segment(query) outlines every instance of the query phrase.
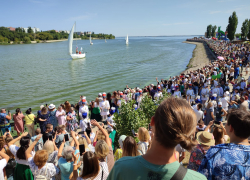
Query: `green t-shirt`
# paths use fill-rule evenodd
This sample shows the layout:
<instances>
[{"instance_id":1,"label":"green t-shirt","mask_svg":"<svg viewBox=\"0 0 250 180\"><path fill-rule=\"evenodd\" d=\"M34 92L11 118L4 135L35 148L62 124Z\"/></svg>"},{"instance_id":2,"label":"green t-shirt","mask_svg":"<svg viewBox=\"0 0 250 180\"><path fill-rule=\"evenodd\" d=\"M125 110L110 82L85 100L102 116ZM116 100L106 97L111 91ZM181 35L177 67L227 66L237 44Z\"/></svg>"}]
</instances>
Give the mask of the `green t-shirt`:
<instances>
[{"instance_id":1,"label":"green t-shirt","mask_svg":"<svg viewBox=\"0 0 250 180\"><path fill-rule=\"evenodd\" d=\"M114 145L116 132L114 129L109 135L109 139L110 137L112 141L112 148L114 151Z\"/></svg>"},{"instance_id":2,"label":"green t-shirt","mask_svg":"<svg viewBox=\"0 0 250 180\"><path fill-rule=\"evenodd\" d=\"M163 180L170 180L177 170L181 164L177 161L176 161L170 164L162 165L156 165L152 164L147 161L141 156L137 156L135 157L124 157L120 159L116 162L107 179L108 180L154 180L158 179ZM186 174L183 180L206 180L205 176L197 172L188 169Z\"/></svg>"}]
</instances>

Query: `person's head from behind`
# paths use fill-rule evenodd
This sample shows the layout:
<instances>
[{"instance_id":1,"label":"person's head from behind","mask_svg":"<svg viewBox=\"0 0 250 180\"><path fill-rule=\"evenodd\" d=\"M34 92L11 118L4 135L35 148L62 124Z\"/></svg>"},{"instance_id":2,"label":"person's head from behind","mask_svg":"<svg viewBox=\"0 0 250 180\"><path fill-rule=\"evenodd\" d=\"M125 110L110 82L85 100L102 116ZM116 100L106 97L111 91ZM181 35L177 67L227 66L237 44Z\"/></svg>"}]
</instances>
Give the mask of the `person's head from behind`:
<instances>
[{"instance_id":1,"label":"person's head from behind","mask_svg":"<svg viewBox=\"0 0 250 180\"><path fill-rule=\"evenodd\" d=\"M202 107L202 104L200 103L197 104L197 108L199 111Z\"/></svg>"},{"instance_id":2,"label":"person's head from behind","mask_svg":"<svg viewBox=\"0 0 250 180\"><path fill-rule=\"evenodd\" d=\"M66 128L65 125L59 125L57 131L59 133L63 133L61 132L65 131Z\"/></svg>"},{"instance_id":3,"label":"person's head from behind","mask_svg":"<svg viewBox=\"0 0 250 180\"><path fill-rule=\"evenodd\" d=\"M34 161L35 165L39 167L43 167L46 163L48 159L49 155L48 157L48 152L45 150L40 150L38 151L37 151L34 157Z\"/></svg>"},{"instance_id":4,"label":"person's head from behind","mask_svg":"<svg viewBox=\"0 0 250 180\"><path fill-rule=\"evenodd\" d=\"M47 114L47 108L45 107L44 106L41 110L41 114Z\"/></svg>"},{"instance_id":5,"label":"person's head from behind","mask_svg":"<svg viewBox=\"0 0 250 180\"><path fill-rule=\"evenodd\" d=\"M16 111L16 115L18 115L18 113L22 113L21 112L20 108L17 108Z\"/></svg>"},{"instance_id":6,"label":"person's head from behind","mask_svg":"<svg viewBox=\"0 0 250 180\"><path fill-rule=\"evenodd\" d=\"M35 131L35 134L38 135L41 133L41 129L39 128L38 127Z\"/></svg>"},{"instance_id":7,"label":"person's head from behind","mask_svg":"<svg viewBox=\"0 0 250 180\"><path fill-rule=\"evenodd\" d=\"M222 127L218 126L215 126L213 131L213 135L215 140L215 145L220 144L222 144L222 139L224 135L224 131L223 131Z\"/></svg>"},{"instance_id":8,"label":"person's head from behind","mask_svg":"<svg viewBox=\"0 0 250 180\"><path fill-rule=\"evenodd\" d=\"M50 153L54 152L55 148L54 150L54 145L52 141L48 140L47 140L43 146L43 150L45 150L49 153L47 154L52 154Z\"/></svg>"},{"instance_id":9,"label":"person's head from behind","mask_svg":"<svg viewBox=\"0 0 250 180\"><path fill-rule=\"evenodd\" d=\"M227 133L230 138L230 140L234 141L234 139L240 140L247 139L250 135L250 130L249 132L250 126L250 113L244 110L240 109L231 109L228 114L228 118L227 123L225 126L226 130Z\"/></svg>"},{"instance_id":10,"label":"person's head from behind","mask_svg":"<svg viewBox=\"0 0 250 180\"><path fill-rule=\"evenodd\" d=\"M26 110L26 114L28 115L32 113L32 109L30 108Z\"/></svg>"},{"instance_id":11,"label":"person's head from behind","mask_svg":"<svg viewBox=\"0 0 250 180\"><path fill-rule=\"evenodd\" d=\"M87 147L88 149L88 144L85 138L83 137L79 137L81 138L78 138L79 145L84 145L86 150Z\"/></svg>"},{"instance_id":12,"label":"person's head from behind","mask_svg":"<svg viewBox=\"0 0 250 180\"><path fill-rule=\"evenodd\" d=\"M141 142L145 142L149 141L150 137L149 133L147 129L143 127L140 127L138 130L138 138Z\"/></svg>"},{"instance_id":13,"label":"person's head from behind","mask_svg":"<svg viewBox=\"0 0 250 180\"><path fill-rule=\"evenodd\" d=\"M81 177L85 179L86 178L94 177L98 174L99 170L99 164L98 160L96 156L93 152L89 151L87 152L83 155L83 169Z\"/></svg>"},{"instance_id":14,"label":"person's head from behind","mask_svg":"<svg viewBox=\"0 0 250 180\"><path fill-rule=\"evenodd\" d=\"M52 132L53 130L53 125L48 123L47 125L46 123L46 131L48 132Z\"/></svg>"},{"instance_id":15,"label":"person's head from behind","mask_svg":"<svg viewBox=\"0 0 250 180\"><path fill-rule=\"evenodd\" d=\"M30 138L26 136L24 138L23 136L20 140L20 148L17 150L16 157L21 160L22 158L22 160L26 160L25 152L28 148L30 143Z\"/></svg>"},{"instance_id":16,"label":"person's head from behind","mask_svg":"<svg viewBox=\"0 0 250 180\"><path fill-rule=\"evenodd\" d=\"M98 140L95 147L95 152L98 159L104 159L109 153L109 147L107 143L103 140Z\"/></svg>"},{"instance_id":17,"label":"person's head from behind","mask_svg":"<svg viewBox=\"0 0 250 180\"><path fill-rule=\"evenodd\" d=\"M154 135L154 139L158 143L165 148L169 149L173 149L179 143L184 149L189 150L196 145L195 141L190 138L194 134L197 121L196 120L196 114L186 100L178 98L171 97L163 101L159 106L156 111L155 116L153 116L151 120L151 124Z\"/></svg>"},{"instance_id":18,"label":"person's head from behind","mask_svg":"<svg viewBox=\"0 0 250 180\"><path fill-rule=\"evenodd\" d=\"M122 157L127 156L137 156L138 154L137 148L137 144L133 137L129 136L127 137L126 137L123 143L123 149L122 147L123 152L122 153Z\"/></svg>"},{"instance_id":19,"label":"person's head from behind","mask_svg":"<svg viewBox=\"0 0 250 180\"><path fill-rule=\"evenodd\" d=\"M74 149L70 146L66 146L63 150L62 155L66 160L67 161L73 161L73 157L72 154L74 151Z\"/></svg>"}]
</instances>

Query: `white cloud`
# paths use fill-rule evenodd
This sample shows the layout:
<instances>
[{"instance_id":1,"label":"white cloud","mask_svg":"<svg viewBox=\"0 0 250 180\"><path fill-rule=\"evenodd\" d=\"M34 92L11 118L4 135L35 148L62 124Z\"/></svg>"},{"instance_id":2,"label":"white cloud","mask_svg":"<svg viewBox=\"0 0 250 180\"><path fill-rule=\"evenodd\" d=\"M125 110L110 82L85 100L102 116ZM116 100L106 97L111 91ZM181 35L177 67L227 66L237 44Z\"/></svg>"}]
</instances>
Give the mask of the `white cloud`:
<instances>
[{"instance_id":1,"label":"white cloud","mask_svg":"<svg viewBox=\"0 0 250 180\"><path fill-rule=\"evenodd\" d=\"M88 20L93 18L97 16L97 13L87 13L84 15L77 16L73 17L71 17L67 20L73 21L84 20Z\"/></svg>"}]
</instances>

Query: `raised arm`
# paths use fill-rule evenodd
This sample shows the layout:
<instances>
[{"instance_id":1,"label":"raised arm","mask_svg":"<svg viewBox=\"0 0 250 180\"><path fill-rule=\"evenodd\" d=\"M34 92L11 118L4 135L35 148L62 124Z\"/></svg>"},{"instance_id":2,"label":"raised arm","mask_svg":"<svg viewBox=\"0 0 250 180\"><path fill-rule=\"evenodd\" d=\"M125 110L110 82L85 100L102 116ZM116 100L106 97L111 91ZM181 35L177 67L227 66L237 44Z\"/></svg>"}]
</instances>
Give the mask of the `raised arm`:
<instances>
[{"instance_id":1,"label":"raised arm","mask_svg":"<svg viewBox=\"0 0 250 180\"><path fill-rule=\"evenodd\" d=\"M79 150L79 143L77 139L76 140L75 132L73 131L71 131L71 135L75 143L76 150Z\"/></svg>"},{"instance_id":2,"label":"raised arm","mask_svg":"<svg viewBox=\"0 0 250 180\"><path fill-rule=\"evenodd\" d=\"M86 138L87 143L90 144L91 144L91 141L88 136L85 130L84 133L84 134Z\"/></svg>"},{"instance_id":3,"label":"raised arm","mask_svg":"<svg viewBox=\"0 0 250 180\"><path fill-rule=\"evenodd\" d=\"M212 121L210 121L208 125L205 129L204 131L208 131L210 129L214 122L214 120Z\"/></svg>"},{"instance_id":4,"label":"raised arm","mask_svg":"<svg viewBox=\"0 0 250 180\"><path fill-rule=\"evenodd\" d=\"M42 137L42 134L39 134L36 138L34 142L33 142L25 152L26 156L26 160L27 160L31 157L32 157L31 153L33 149L37 143Z\"/></svg>"},{"instance_id":5,"label":"raised arm","mask_svg":"<svg viewBox=\"0 0 250 180\"><path fill-rule=\"evenodd\" d=\"M8 147L11 147L9 146L13 145L23 137L28 135L28 132L24 132L23 134L15 139L14 139L8 143Z\"/></svg>"},{"instance_id":6,"label":"raised arm","mask_svg":"<svg viewBox=\"0 0 250 180\"><path fill-rule=\"evenodd\" d=\"M105 140L109 147L110 146L111 148L111 144L108 133L106 133L108 132L104 130L96 120L91 120L91 124L96 126L101 130L105 137Z\"/></svg>"},{"instance_id":7,"label":"raised arm","mask_svg":"<svg viewBox=\"0 0 250 180\"><path fill-rule=\"evenodd\" d=\"M224 134L225 135L227 135L226 129L224 127L222 122L220 122L220 126L222 127Z\"/></svg>"},{"instance_id":8,"label":"raised arm","mask_svg":"<svg viewBox=\"0 0 250 180\"><path fill-rule=\"evenodd\" d=\"M9 156L3 152L1 150L0 153L0 157L1 155L2 159L5 159L8 164L9 158Z\"/></svg>"},{"instance_id":9,"label":"raised arm","mask_svg":"<svg viewBox=\"0 0 250 180\"><path fill-rule=\"evenodd\" d=\"M58 151L58 160L62 157L62 153L65 143L65 139L64 139Z\"/></svg>"}]
</instances>

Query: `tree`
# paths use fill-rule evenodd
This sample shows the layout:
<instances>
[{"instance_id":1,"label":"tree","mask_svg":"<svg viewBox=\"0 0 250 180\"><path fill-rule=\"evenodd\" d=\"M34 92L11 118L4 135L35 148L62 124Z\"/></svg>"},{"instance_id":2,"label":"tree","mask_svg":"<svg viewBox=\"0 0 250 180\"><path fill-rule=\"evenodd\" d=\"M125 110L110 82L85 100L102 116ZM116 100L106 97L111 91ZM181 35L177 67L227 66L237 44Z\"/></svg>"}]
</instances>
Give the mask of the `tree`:
<instances>
[{"instance_id":1,"label":"tree","mask_svg":"<svg viewBox=\"0 0 250 180\"><path fill-rule=\"evenodd\" d=\"M250 18L249 20L249 28L247 36L248 39L250 39Z\"/></svg>"},{"instance_id":2,"label":"tree","mask_svg":"<svg viewBox=\"0 0 250 180\"><path fill-rule=\"evenodd\" d=\"M212 31L211 35L212 37L216 37L216 33L215 33L217 28L216 24L215 26L212 26Z\"/></svg>"},{"instance_id":3,"label":"tree","mask_svg":"<svg viewBox=\"0 0 250 180\"><path fill-rule=\"evenodd\" d=\"M23 43L24 43L26 44L31 43L31 41L29 37L24 37Z\"/></svg>"},{"instance_id":4,"label":"tree","mask_svg":"<svg viewBox=\"0 0 250 180\"><path fill-rule=\"evenodd\" d=\"M34 33L32 29L30 28L32 27L28 27L28 31L26 32L30 33Z\"/></svg>"},{"instance_id":5,"label":"tree","mask_svg":"<svg viewBox=\"0 0 250 180\"><path fill-rule=\"evenodd\" d=\"M227 35L230 40L232 41L234 38L235 33L237 28L238 22L238 18L235 11L234 11L230 17L229 18L229 22L227 28L228 35Z\"/></svg>"},{"instance_id":6,"label":"tree","mask_svg":"<svg viewBox=\"0 0 250 180\"><path fill-rule=\"evenodd\" d=\"M212 28L213 26L211 24L207 26L207 38L210 38L212 35Z\"/></svg>"},{"instance_id":7,"label":"tree","mask_svg":"<svg viewBox=\"0 0 250 180\"><path fill-rule=\"evenodd\" d=\"M246 20L242 23L241 32L241 37L242 39L246 39L247 36L249 31L249 23L250 21L248 19L244 19Z\"/></svg>"}]
</instances>

